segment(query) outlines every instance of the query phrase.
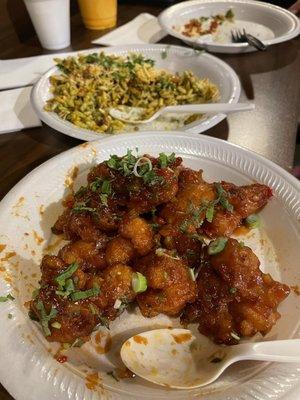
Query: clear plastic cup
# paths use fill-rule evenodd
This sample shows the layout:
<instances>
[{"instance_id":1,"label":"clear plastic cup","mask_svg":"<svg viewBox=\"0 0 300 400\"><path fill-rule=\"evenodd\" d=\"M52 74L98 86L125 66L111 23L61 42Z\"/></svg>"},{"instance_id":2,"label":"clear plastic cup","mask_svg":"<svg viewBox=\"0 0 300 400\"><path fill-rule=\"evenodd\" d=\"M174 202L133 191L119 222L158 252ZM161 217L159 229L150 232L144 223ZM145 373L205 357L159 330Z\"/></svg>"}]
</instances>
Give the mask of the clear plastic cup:
<instances>
[{"instance_id":1,"label":"clear plastic cup","mask_svg":"<svg viewBox=\"0 0 300 400\"><path fill-rule=\"evenodd\" d=\"M70 0L24 0L27 9L41 44L43 48L51 50L58 50L70 46Z\"/></svg>"},{"instance_id":2,"label":"clear plastic cup","mask_svg":"<svg viewBox=\"0 0 300 400\"><path fill-rule=\"evenodd\" d=\"M85 26L89 29L95 30L99 30L113 27L116 25L117 17L117 0L78 0L79 5L82 18Z\"/></svg>"}]
</instances>

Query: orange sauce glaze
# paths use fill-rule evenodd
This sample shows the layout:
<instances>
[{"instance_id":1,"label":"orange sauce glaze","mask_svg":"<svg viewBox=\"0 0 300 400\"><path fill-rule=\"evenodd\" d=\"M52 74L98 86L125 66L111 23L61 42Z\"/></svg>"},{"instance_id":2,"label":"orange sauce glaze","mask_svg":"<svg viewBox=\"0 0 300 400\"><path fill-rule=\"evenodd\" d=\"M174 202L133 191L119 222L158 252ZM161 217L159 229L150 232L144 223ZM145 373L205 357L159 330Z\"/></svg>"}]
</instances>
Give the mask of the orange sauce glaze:
<instances>
[{"instance_id":1,"label":"orange sauce glaze","mask_svg":"<svg viewBox=\"0 0 300 400\"><path fill-rule=\"evenodd\" d=\"M245 226L246 225L242 225L235 229L236 230L232 233L235 235L239 236L248 234L250 230L251 229Z\"/></svg>"}]
</instances>

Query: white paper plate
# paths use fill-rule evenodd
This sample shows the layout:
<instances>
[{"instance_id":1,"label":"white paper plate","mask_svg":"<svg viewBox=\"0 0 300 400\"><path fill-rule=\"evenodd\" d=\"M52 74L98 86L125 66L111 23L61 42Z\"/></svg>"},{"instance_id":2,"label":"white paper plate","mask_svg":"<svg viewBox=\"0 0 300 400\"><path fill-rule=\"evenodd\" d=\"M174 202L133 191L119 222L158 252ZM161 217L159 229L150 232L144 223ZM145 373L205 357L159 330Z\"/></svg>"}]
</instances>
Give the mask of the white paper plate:
<instances>
[{"instance_id":1,"label":"white paper plate","mask_svg":"<svg viewBox=\"0 0 300 400\"><path fill-rule=\"evenodd\" d=\"M173 72L178 72L186 70L192 70L198 77L207 77L219 87L220 93L220 102L237 103L240 95L240 82L235 72L227 64L215 57L208 54L200 53L185 47L164 45L132 45L104 48L98 50L110 54L116 54L125 56L133 52L138 52L156 61L156 66ZM58 131L70 136L86 141L91 141L109 136L109 134L103 133L97 133L93 131L80 128L71 123L60 118L57 114L44 111L44 107L47 100L51 97L49 79L50 76L59 72L57 67L53 67L43 75L33 88L31 98L32 104L39 118L47 124ZM195 133L200 133L210 128L226 118L226 114L214 114L206 117L193 123L183 126L180 130ZM155 130L164 130L166 129L162 126L154 122L150 124L139 125L139 129L144 131ZM95 52L95 49L81 53L85 54ZM128 127L132 132L132 125ZM166 55L164 59L161 54Z\"/></svg>"},{"instance_id":2,"label":"white paper plate","mask_svg":"<svg viewBox=\"0 0 300 400\"><path fill-rule=\"evenodd\" d=\"M186 1L170 7L162 12L158 17L161 25L169 34L182 40L186 43L195 47L200 47L213 52L228 53L237 53L255 51L256 49L246 43L231 43L229 40L222 43L218 41L213 41L211 35L201 38L190 38L178 32L176 29L193 18L197 18L201 16L207 17L218 14L225 14L229 7L234 11L236 22L232 27L245 28L247 32L257 36L267 46L286 41L296 37L300 32L300 22L297 16L286 10L277 6L263 2L251 0L193 0L191 1ZM221 30L227 31L226 27L221 27ZM228 26L228 33L230 30L232 26Z\"/></svg>"},{"instance_id":3,"label":"white paper plate","mask_svg":"<svg viewBox=\"0 0 300 400\"><path fill-rule=\"evenodd\" d=\"M116 382L103 371L111 371L118 361L118 349L124 340L136 333L157 327L178 326L178 321L164 316L146 319L135 312L125 313L111 324L112 350L103 356L97 355L91 342L78 349L74 349L67 363L60 364L50 355L56 350L44 338L38 326L28 319L24 302L30 299L32 290L37 284L39 277L39 262L49 243L53 239L50 229L62 209L61 200L68 192L73 177L77 174L75 189L83 183L90 165L105 160L112 154L123 155L128 148L139 148L140 152L156 155L160 152L174 152L183 157L185 166L204 170L204 178L210 181L222 179L242 184L258 181L265 183L273 189L274 197L262 212L264 230L258 236L242 238L259 255L264 270L270 272L275 278L292 285L300 284L299 269L300 248L299 243L300 233L299 222L300 212L299 183L289 174L271 162L254 153L220 140L203 136L197 137L192 134L176 132L164 136L158 133L151 132L138 135L134 134L113 137L91 143L85 143L57 156L38 167L14 187L0 204L1 248L0 296L12 292L16 297L15 301L1 303L0 324L1 337L0 344L0 380L16 400L97 400L131 400L156 399L185 400L199 398L207 400L260 400L288 398L288 392L300 382L300 366L251 362L239 363L227 370L217 382L205 388L188 391L180 391L164 389L137 378ZM292 292L280 307L282 317L266 339L299 337L299 297ZM98 370L102 387L95 386L94 391L85 386L93 383L85 377L91 373L89 366ZM277 253L274 257L272 245ZM14 316L8 320L8 313Z\"/></svg>"}]
</instances>

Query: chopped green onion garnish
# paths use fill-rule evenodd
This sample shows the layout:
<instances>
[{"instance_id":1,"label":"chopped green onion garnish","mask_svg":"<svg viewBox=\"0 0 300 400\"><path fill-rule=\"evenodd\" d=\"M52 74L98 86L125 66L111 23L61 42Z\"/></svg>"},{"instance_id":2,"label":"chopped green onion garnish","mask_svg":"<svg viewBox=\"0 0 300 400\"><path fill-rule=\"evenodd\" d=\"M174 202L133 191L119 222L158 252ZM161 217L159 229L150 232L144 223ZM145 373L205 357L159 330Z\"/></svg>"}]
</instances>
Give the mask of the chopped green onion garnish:
<instances>
[{"instance_id":1,"label":"chopped green onion garnish","mask_svg":"<svg viewBox=\"0 0 300 400\"><path fill-rule=\"evenodd\" d=\"M56 322L51 323L51 326L56 329L61 329L61 324L60 323L56 321Z\"/></svg>"},{"instance_id":2,"label":"chopped green onion garnish","mask_svg":"<svg viewBox=\"0 0 300 400\"><path fill-rule=\"evenodd\" d=\"M91 309L92 314L97 315L99 312L98 308L92 303L89 304L90 311Z\"/></svg>"},{"instance_id":3,"label":"chopped green onion garnish","mask_svg":"<svg viewBox=\"0 0 300 400\"><path fill-rule=\"evenodd\" d=\"M35 321L39 321L39 319L35 313L31 310L29 310L28 315L31 320Z\"/></svg>"},{"instance_id":4,"label":"chopped green onion garnish","mask_svg":"<svg viewBox=\"0 0 300 400\"><path fill-rule=\"evenodd\" d=\"M99 317L101 325L107 327L105 328L109 329L109 320L105 317L101 316Z\"/></svg>"},{"instance_id":5,"label":"chopped green onion garnish","mask_svg":"<svg viewBox=\"0 0 300 400\"><path fill-rule=\"evenodd\" d=\"M95 212L96 210L96 208L94 208L88 207L84 205L75 205L72 210L76 212L85 212L83 211Z\"/></svg>"},{"instance_id":6,"label":"chopped green onion garnish","mask_svg":"<svg viewBox=\"0 0 300 400\"><path fill-rule=\"evenodd\" d=\"M33 290L32 295L32 299L36 299L39 293L40 289L37 288Z\"/></svg>"},{"instance_id":7,"label":"chopped green onion garnish","mask_svg":"<svg viewBox=\"0 0 300 400\"><path fill-rule=\"evenodd\" d=\"M90 185L90 189L94 192L98 191L100 188L102 184L102 179L98 177L96 177L95 181L93 181Z\"/></svg>"},{"instance_id":8,"label":"chopped green onion garnish","mask_svg":"<svg viewBox=\"0 0 300 400\"><path fill-rule=\"evenodd\" d=\"M189 272L192 280L195 281L196 281L195 272L194 273L194 268L189 268Z\"/></svg>"},{"instance_id":9,"label":"chopped green onion garnish","mask_svg":"<svg viewBox=\"0 0 300 400\"><path fill-rule=\"evenodd\" d=\"M227 210L231 212L233 212L233 207L230 203L228 199L228 194L219 182L215 183L215 187L217 192L218 198L218 202Z\"/></svg>"},{"instance_id":10,"label":"chopped green onion garnish","mask_svg":"<svg viewBox=\"0 0 300 400\"><path fill-rule=\"evenodd\" d=\"M232 288L229 288L229 293L231 294L235 294L237 292L237 288L234 287L230 287Z\"/></svg>"},{"instance_id":11,"label":"chopped green onion garnish","mask_svg":"<svg viewBox=\"0 0 300 400\"><path fill-rule=\"evenodd\" d=\"M48 325L50 320L54 318L57 314L57 310L52 306L50 313L47 315L43 302L40 300L38 300L36 306L36 307L39 312L40 318L40 322L44 332L45 336L50 336L51 334L51 332Z\"/></svg>"},{"instance_id":12,"label":"chopped green onion garnish","mask_svg":"<svg viewBox=\"0 0 300 400\"><path fill-rule=\"evenodd\" d=\"M108 195L106 194L101 193L100 195L100 199L102 204L107 207L108 205Z\"/></svg>"},{"instance_id":13,"label":"chopped green onion garnish","mask_svg":"<svg viewBox=\"0 0 300 400\"><path fill-rule=\"evenodd\" d=\"M79 265L77 262L73 262L75 263L70 264L68 268L62 273L55 278L55 281L61 286L65 286L66 282L67 279L71 277L74 273L78 269Z\"/></svg>"},{"instance_id":14,"label":"chopped green onion garnish","mask_svg":"<svg viewBox=\"0 0 300 400\"><path fill-rule=\"evenodd\" d=\"M102 193L106 194L110 194L111 192L111 185L109 180L103 180L101 191Z\"/></svg>"},{"instance_id":15,"label":"chopped green onion garnish","mask_svg":"<svg viewBox=\"0 0 300 400\"><path fill-rule=\"evenodd\" d=\"M87 298L96 296L100 293L100 289L95 287L92 288L84 291L78 291L71 293L70 298L74 301L82 300Z\"/></svg>"},{"instance_id":16,"label":"chopped green onion garnish","mask_svg":"<svg viewBox=\"0 0 300 400\"><path fill-rule=\"evenodd\" d=\"M133 274L132 283L132 287L135 293L141 293L147 290L147 280L145 276L138 272L136 272Z\"/></svg>"},{"instance_id":17,"label":"chopped green onion garnish","mask_svg":"<svg viewBox=\"0 0 300 400\"><path fill-rule=\"evenodd\" d=\"M10 312L8 315L9 320L10 318L11 320L13 316Z\"/></svg>"},{"instance_id":18,"label":"chopped green onion garnish","mask_svg":"<svg viewBox=\"0 0 300 400\"><path fill-rule=\"evenodd\" d=\"M5 302L9 300L14 300L15 298L10 294L6 295L8 296L0 296L0 302Z\"/></svg>"},{"instance_id":19,"label":"chopped green onion garnish","mask_svg":"<svg viewBox=\"0 0 300 400\"><path fill-rule=\"evenodd\" d=\"M246 226L251 229L259 228L261 226L261 222L260 218L257 214L253 214L249 216L245 219Z\"/></svg>"},{"instance_id":20,"label":"chopped green onion garnish","mask_svg":"<svg viewBox=\"0 0 300 400\"><path fill-rule=\"evenodd\" d=\"M213 203L209 204L206 210L205 216L207 221L211 223L213 219L214 215L214 208L215 204L212 202Z\"/></svg>"},{"instance_id":21,"label":"chopped green onion garnish","mask_svg":"<svg viewBox=\"0 0 300 400\"><path fill-rule=\"evenodd\" d=\"M85 342L80 338L76 338L74 342L72 343L71 347L81 347Z\"/></svg>"},{"instance_id":22,"label":"chopped green onion garnish","mask_svg":"<svg viewBox=\"0 0 300 400\"><path fill-rule=\"evenodd\" d=\"M55 293L58 295L64 297L62 298L67 298L73 291L74 293L75 288L74 284L73 279L69 278L70 279L67 279L63 288L65 290L57 290Z\"/></svg>"},{"instance_id":23,"label":"chopped green onion garnish","mask_svg":"<svg viewBox=\"0 0 300 400\"><path fill-rule=\"evenodd\" d=\"M164 153L160 153L158 158L159 164L161 168L167 168L169 165L170 164L174 162L175 158L175 153L173 153L168 156Z\"/></svg>"},{"instance_id":24,"label":"chopped green onion garnish","mask_svg":"<svg viewBox=\"0 0 300 400\"><path fill-rule=\"evenodd\" d=\"M227 238L220 237L210 243L208 247L208 254L211 255L217 254L224 250L228 240Z\"/></svg>"}]
</instances>

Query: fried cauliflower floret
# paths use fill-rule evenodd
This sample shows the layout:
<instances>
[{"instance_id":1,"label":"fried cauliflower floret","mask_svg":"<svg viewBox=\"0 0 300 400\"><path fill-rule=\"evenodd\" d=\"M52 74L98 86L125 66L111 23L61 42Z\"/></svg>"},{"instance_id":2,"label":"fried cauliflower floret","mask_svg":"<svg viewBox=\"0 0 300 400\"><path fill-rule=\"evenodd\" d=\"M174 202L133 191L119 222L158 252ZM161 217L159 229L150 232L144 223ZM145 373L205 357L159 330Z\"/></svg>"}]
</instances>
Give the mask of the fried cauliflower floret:
<instances>
[{"instance_id":1,"label":"fried cauliflower floret","mask_svg":"<svg viewBox=\"0 0 300 400\"><path fill-rule=\"evenodd\" d=\"M263 336L269 332L280 316L277 307L288 295L290 290L287 285L274 281L270 275L262 273L259 268L260 264L259 260L250 248L240 244L236 239L229 239L223 251L209 257L209 266L204 267L201 271L197 280L198 294L196 302L187 307L182 318L183 323L198 322L200 332L213 338L216 343L233 344L238 342L237 337L248 337L260 332Z\"/></svg>"},{"instance_id":2,"label":"fried cauliflower floret","mask_svg":"<svg viewBox=\"0 0 300 400\"><path fill-rule=\"evenodd\" d=\"M222 187L226 190L229 195L229 202L233 205L234 209L242 218L246 218L246 217L259 211L263 207L267 204L268 200L272 197L272 190L268 186L261 184L255 184L243 186L237 186L231 183L222 182Z\"/></svg>"},{"instance_id":3,"label":"fried cauliflower floret","mask_svg":"<svg viewBox=\"0 0 300 400\"><path fill-rule=\"evenodd\" d=\"M212 185L206 182L202 178L202 171L195 171L188 169L183 169L179 175L179 189L174 200L166 205L161 211L160 216L169 224L180 226L188 218L191 225L193 221L191 214L195 209L201 206L203 202L213 200L215 197L215 193Z\"/></svg>"},{"instance_id":4,"label":"fried cauliflower floret","mask_svg":"<svg viewBox=\"0 0 300 400\"><path fill-rule=\"evenodd\" d=\"M135 252L133 245L128 239L123 238L119 236L120 237L113 238L108 244L106 248L105 258L107 265L113 265L118 263L127 264L133 259Z\"/></svg>"},{"instance_id":5,"label":"fried cauliflower floret","mask_svg":"<svg viewBox=\"0 0 300 400\"><path fill-rule=\"evenodd\" d=\"M191 276L187 264L177 256L175 260L167 251L159 257L156 253L152 253L138 260L135 265L136 269L142 273L147 278L148 286L148 290L142 293L137 296L137 302L144 317L153 317L161 313L171 316L178 316L187 303L194 301L196 297L196 285Z\"/></svg>"},{"instance_id":6,"label":"fried cauliflower floret","mask_svg":"<svg viewBox=\"0 0 300 400\"><path fill-rule=\"evenodd\" d=\"M242 223L242 219L240 215L236 212L231 212L226 210L221 206L217 206L215 210L214 216L212 222L205 221L202 228L206 235L212 238L223 236L229 237Z\"/></svg>"},{"instance_id":7,"label":"fried cauliflower floret","mask_svg":"<svg viewBox=\"0 0 300 400\"><path fill-rule=\"evenodd\" d=\"M94 302L99 309L102 310L102 314L110 320L114 319L121 313L125 306L135 299L136 295L132 287L132 282L134 271L130 266L120 263L108 267L103 272L100 277L92 277L88 283L88 286L93 287L95 284L100 286L100 293ZM122 307L116 307L116 301L122 302Z\"/></svg>"},{"instance_id":8,"label":"fried cauliflower floret","mask_svg":"<svg viewBox=\"0 0 300 400\"><path fill-rule=\"evenodd\" d=\"M150 252L154 244L153 232L150 225L141 217L131 216L129 215L122 219L119 229L119 232L122 237L130 240L134 248L139 255L145 255Z\"/></svg>"},{"instance_id":9,"label":"fried cauliflower floret","mask_svg":"<svg viewBox=\"0 0 300 400\"><path fill-rule=\"evenodd\" d=\"M129 209L134 211L139 214L151 211L152 209L161 204L167 203L173 199L177 192L178 188L178 170L176 169L174 170L165 168L163 169L157 169L155 172L157 176L160 181L151 185L147 185L140 183L141 179L137 178L138 180L138 184L132 186L133 189L130 194Z\"/></svg>"},{"instance_id":10,"label":"fried cauliflower floret","mask_svg":"<svg viewBox=\"0 0 300 400\"><path fill-rule=\"evenodd\" d=\"M229 211L225 209L219 204L216 208L212 222L205 221L203 225L203 230L207 235L211 237L230 236L246 217L257 212L266 205L269 199L272 195L272 191L268 186L260 184L255 184L243 186L240 187L230 183L225 182L221 182L222 187L226 192L229 203L233 206L233 210Z\"/></svg>"},{"instance_id":11,"label":"fried cauliflower floret","mask_svg":"<svg viewBox=\"0 0 300 400\"><path fill-rule=\"evenodd\" d=\"M224 284L210 267L207 266L200 271L200 275L197 281L197 288L198 294L195 302L187 305L181 318L181 322L185 325L189 323L199 323L198 329L202 334L212 338L217 343L223 343L230 344L234 343L234 339L230 334L235 331L233 318L228 307L233 300L233 296L230 294L228 286Z\"/></svg>"},{"instance_id":12,"label":"fried cauliflower floret","mask_svg":"<svg viewBox=\"0 0 300 400\"><path fill-rule=\"evenodd\" d=\"M158 164L158 160L147 155L142 157L147 158L152 164L151 170L152 176L149 175L149 179L145 180L141 177L136 176L132 170L135 163L139 158L128 153L122 160L120 165L121 159L116 156L112 156L114 167L109 167L105 161L92 169L88 176L89 185L97 179L109 179L111 183L112 191L115 195L114 199L119 205L128 206L129 210L134 211L139 214L151 211L156 206L167 202L173 199L178 189L178 166L182 163L182 158L176 158L169 164L168 168L163 168Z\"/></svg>"},{"instance_id":13,"label":"fried cauliflower floret","mask_svg":"<svg viewBox=\"0 0 300 400\"><path fill-rule=\"evenodd\" d=\"M196 259L201 253L202 244L198 239L198 229L201 225L200 221L205 217L205 210L200 211L201 207L204 202L208 202L214 199L215 193L212 185L204 181L202 177L202 171L194 171L186 168L181 171L179 175L179 189L174 200L165 205L159 215L165 223L161 227L159 231L163 238L163 245L169 249L175 248L180 255L188 255L190 260L191 255Z\"/></svg>"},{"instance_id":14,"label":"fried cauliflower floret","mask_svg":"<svg viewBox=\"0 0 300 400\"><path fill-rule=\"evenodd\" d=\"M64 234L65 238L69 240L74 240L81 239L87 241L94 241L102 239L104 235L93 220L90 214L82 213L73 213L70 209L66 209L63 213L58 219L54 225L52 229L53 233L58 234Z\"/></svg>"},{"instance_id":15,"label":"fried cauliflower floret","mask_svg":"<svg viewBox=\"0 0 300 400\"><path fill-rule=\"evenodd\" d=\"M132 283L134 271L131 267L120 263L110 266L97 275L83 271L82 265L76 264L76 269L66 278L62 280L57 278L63 276L74 264L66 264L61 258L54 256L45 256L42 262L42 271L41 288L30 306L31 311L40 322L48 340L70 343L79 338L86 341L93 330L103 317L113 320L124 311L127 305L135 299L136 295L132 287ZM75 297L84 294L81 298ZM46 318L46 329L45 326L45 316Z\"/></svg>"},{"instance_id":16,"label":"fried cauliflower floret","mask_svg":"<svg viewBox=\"0 0 300 400\"><path fill-rule=\"evenodd\" d=\"M65 268L66 267L66 263L59 257L52 255L45 255L42 260L40 270L41 268L41 283L45 285L53 283L55 277L61 273Z\"/></svg>"},{"instance_id":17,"label":"fried cauliflower floret","mask_svg":"<svg viewBox=\"0 0 300 400\"><path fill-rule=\"evenodd\" d=\"M66 299L61 298L55 294L56 287L50 286L41 288L37 299L31 302L31 311L39 318L41 318L41 311L39 307L41 304L47 315L51 314L51 310L56 310L56 314L47 324L50 334L46 337L49 342L57 341L56 342L73 344L79 338L83 341L87 341L93 330L99 322L99 317L95 314L93 314L89 306L89 302L83 301L76 303ZM60 324L55 327L55 324Z\"/></svg>"},{"instance_id":18,"label":"fried cauliflower floret","mask_svg":"<svg viewBox=\"0 0 300 400\"><path fill-rule=\"evenodd\" d=\"M63 259L65 263L70 264L76 262L80 263L84 270L89 269L102 269L106 267L105 253L103 248L103 243L91 242L87 242L82 240L78 240L78 241L70 243L65 246L59 251L58 256Z\"/></svg>"},{"instance_id":19,"label":"fried cauliflower floret","mask_svg":"<svg viewBox=\"0 0 300 400\"><path fill-rule=\"evenodd\" d=\"M61 257L45 255L41 264L42 277L40 282L41 286L35 297L30 303L31 314L40 322L47 340L73 344L72 343L79 338L84 341L88 340L89 336L95 327L99 322L99 315L93 313L89 305L95 296L89 295L87 299L77 301L73 299L71 293L83 291L87 290L87 284L90 274L83 271L81 266L77 263L68 264ZM65 275L74 265L75 267L68 276ZM65 287L66 283L71 284L68 289ZM62 280L58 278L65 276Z\"/></svg>"}]
</instances>

